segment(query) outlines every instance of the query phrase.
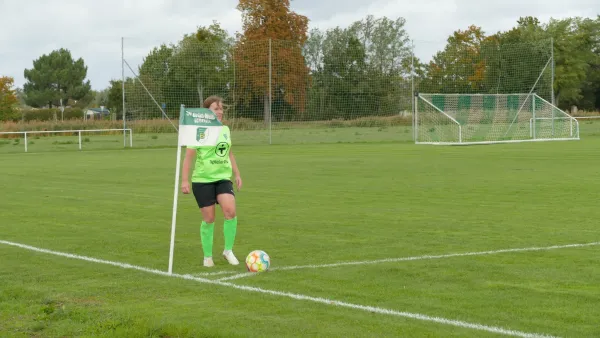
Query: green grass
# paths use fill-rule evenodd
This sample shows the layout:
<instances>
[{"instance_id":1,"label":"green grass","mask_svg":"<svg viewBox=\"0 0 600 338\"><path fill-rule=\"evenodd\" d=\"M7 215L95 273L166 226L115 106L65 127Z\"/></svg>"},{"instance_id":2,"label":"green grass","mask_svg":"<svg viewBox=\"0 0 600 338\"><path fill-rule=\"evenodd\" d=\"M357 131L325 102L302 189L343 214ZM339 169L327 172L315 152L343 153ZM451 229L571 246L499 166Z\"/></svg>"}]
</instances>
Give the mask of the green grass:
<instances>
[{"instance_id":1,"label":"green grass","mask_svg":"<svg viewBox=\"0 0 600 338\"><path fill-rule=\"evenodd\" d=\"M273 129L270 134L268 129L259 130L246 130L234 131L234 142L238 145L299 144L344 143L402 142L412 142L411 128L406 126L396 127L368 127ZM132 141L134 148L149 148L174 147L177 142L177 133L136 133L134 130L131 141L128 132L124 141L123 132L114 132L110 134L105 132L95 133L86 132L82 134L81 150L94 150L123 149L124 143L128 147ZM50 134L50 136L37 134L29 134L27 152L68 151L79 151L79 135ZM0 153L21 153L25 151L25 140L21 134L19 138L0 138Z\"/></svg>"},{"instance_id":2,"label":"green grass","mask_svg":"<svg viewBox=\"0 0 600 338\"><path fill-rule=\"evenodd\" d=\"M269 145L321 144L403 142L408 143L413 143L411 126L390 124L386 125L380 120L364 120L352 121L356 126L345 126L337 121L331 121L327 124L280 125L273 129L233 130L235 145ZM77 134L70 135L60 134L29 134L27 142L27 152L72 151L79 151L79 138ZM123 132L83 132L81 140L81 150L119 150L130 146L130 137L128 132L124 140ZM155 148L174 147L177 141L177 135L170 125L162 128L171 132L138 132L134 130L131 140L134 148ZM422 128L420 137L421 141L440 141L440 136L444 134L445 140L458 140L458 128L454 125L447 125L436 128ZM463 140L473 142L489 140L489 133L495 134L502 133L500 129L490 132L489 125L469 125L463 128ZM10 139L5 135L0 135L0 153L21 153L25 151L25 141L22 135L12 135ZM600 120L579 120L581 138L600 136ZM511 128L513 133L519 130L519 135L513 138L520 139L528 137L527 127L520 125ZM540 124L538 137L544 138L550 135L546 124ZM365 126L359 126L359 122L364 122ZM515 135L509 133L508 139ZM561 133L562 138L568 134ZM82 127L78 125L73 127Z\"/></svg>"},{"instance_id":3,"label":"green grass","mask_svg":"<svg viewBox=\"0 0 600 338\"><path fill-rule=\"evenodd\" d=\"M270 253L274 267L557 245L600 241L597 200L600 138L582 134L582 141L458 147L417 146L409 143L378 143L241 146L235 147L245 187L238 194L239 229L235 251L240 259L255 248ZM40 253L0 244L0 332L9 337L99 336L150 337L379 336L495 336L489 332L234 289ZM244 285L522 331L572 337L599 336L600 296L597 259L600 245L543 251L519 252L309 269L280 270L232 281L235 285ZM0 239L44 248L167 271L175 162L175 148L124 149L58 151L54 143L29 153L0 154L0 218ZM179 195L174 273L197 274L204 272L199 236L200 214L191 195ZM244 273L244 266L232 267L219 258L213 271ZM215 255L223 246L222 218L219 214L215 234ZM229 275L209 276L213 280Z\"/></svg>"}]
</instances>

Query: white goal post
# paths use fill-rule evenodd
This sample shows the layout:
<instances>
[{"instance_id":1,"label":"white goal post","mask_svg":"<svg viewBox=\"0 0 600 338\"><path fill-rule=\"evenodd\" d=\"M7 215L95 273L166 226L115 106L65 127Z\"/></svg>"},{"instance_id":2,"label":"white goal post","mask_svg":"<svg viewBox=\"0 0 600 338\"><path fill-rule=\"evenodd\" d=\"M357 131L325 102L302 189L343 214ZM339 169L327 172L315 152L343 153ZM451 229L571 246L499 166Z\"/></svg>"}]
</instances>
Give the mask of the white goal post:
<instances>
[{"instance_id":1,"label":"white goal post","mask_svg":"<svg viewBox=\"0 0 600 338\"><path fill-rule=\"evenodd\" d=\"M453 145L508 143L540 141L579 140L579 124L576 118L568 114L535 93L525 94L469 94L415 93L414 109L415 143L420 144Z\"/></svg>"},{"instance_id":2,"label":"white goal post","mask_svg":"<svg viewBox=\"0 0 600 338\"><path fill-rule=\"evenodd\" d=\"M33 131L6 132L0 132L0 136L3 135L23 135L24 139L24 148L25 152L28 152L28 134L73 134L77 133L78 137L78 144L79 150L82 150L82 133L98 133L116 131L122 131L124 134L124 142L127 137L127 133L129 133L129 147L133 147L133 140L132 129L128 128L123 128L121 129L90 129L68 130L55 130ZM126 144L126 142L123 143Z\"/></svg>"}]
</instances>

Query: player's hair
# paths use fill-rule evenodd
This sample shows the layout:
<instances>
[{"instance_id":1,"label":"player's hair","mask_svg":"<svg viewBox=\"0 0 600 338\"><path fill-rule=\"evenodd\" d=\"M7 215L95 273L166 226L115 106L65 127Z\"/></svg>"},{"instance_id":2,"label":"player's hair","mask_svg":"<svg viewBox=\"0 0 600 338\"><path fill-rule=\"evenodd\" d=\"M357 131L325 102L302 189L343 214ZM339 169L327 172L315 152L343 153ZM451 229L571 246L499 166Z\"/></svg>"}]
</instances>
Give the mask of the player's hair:
<instances>
[{"instance_id":1,"label":"player's hair","mask_svg":"<svg viewBox=\"0 0 600 338\"><path fill-rule=\"evenodd\" d=\"M203 104L203 108L209 108L212 103L217 102L223 104L223 100L221 97L214 95L212 96L210 96L204 100Z\"/></svg>"}]
</instances>

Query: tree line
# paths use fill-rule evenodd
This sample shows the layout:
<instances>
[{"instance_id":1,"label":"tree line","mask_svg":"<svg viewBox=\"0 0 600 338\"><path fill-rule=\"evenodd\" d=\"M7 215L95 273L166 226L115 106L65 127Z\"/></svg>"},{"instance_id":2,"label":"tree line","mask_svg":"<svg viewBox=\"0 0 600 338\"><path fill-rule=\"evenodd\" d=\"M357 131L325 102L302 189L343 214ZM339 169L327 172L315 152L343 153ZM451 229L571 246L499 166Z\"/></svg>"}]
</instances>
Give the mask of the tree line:
<instances>
[{"instance_id":1,"label":"tree line","mask_svg":"<svg viewBox=\"0 0 600 338\"><path fill-rule=\"evenodd\" d=\"M177 116L180 105L199 106L205 97L214 94L224 96L229 104L228 111L238 117L281 121L387 116L411 110L411 91L436 93L526 93L533 91L564 109L575 105L584 110L600 110L600 17L552 19L544 23L533 17L521 17L510 30L488 34L482 27L472 26L456 31L448 37L445 47L426 62L415 56L411 38L405 29L405 19L368 16L347 26L326 30L308 29L308 18L291 11L289 1L240 0L237 8L242 12L242 31L231 37L217 22L184 36L175 43L161 45L152 49L123 85L122 80L111 80L106 89L100 92L92 92L87 75L87 67L82 59L74 60L67 49L61 49L34 60L33 68L23 71L27 81L22 89L13 89L11 78L0 78L0 119L10 118L19 102L32 107L78 106L105 105L120 117L122 110L122 87L125 87L126 112L128 119L159 117L164 113L172 117Z\"/></svg>"}]
</instances>

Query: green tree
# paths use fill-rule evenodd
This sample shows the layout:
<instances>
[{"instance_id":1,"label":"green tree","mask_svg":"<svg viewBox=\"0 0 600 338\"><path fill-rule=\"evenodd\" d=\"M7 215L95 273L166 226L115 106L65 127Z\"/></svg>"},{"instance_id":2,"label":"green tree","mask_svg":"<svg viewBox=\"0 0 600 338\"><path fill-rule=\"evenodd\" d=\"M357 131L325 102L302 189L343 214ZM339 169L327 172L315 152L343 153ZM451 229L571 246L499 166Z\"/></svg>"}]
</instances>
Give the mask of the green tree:
<instances>
[{"instance_id":1,"label":"green tree","mask_svg":"<svg viewBox=\"0 0 600 338\"><path fill-rule=\"evenodd\" d=\"M563 107L568 107L571 105L576 105L583 109L591 110L600 108L600 15L596 19L575 17L572 21L572 25L570 37L573 40L571 44L561 48L574 48L576 49L565 50L560 56L564 55L565 59L560 59L563 72L574 73L561 82L557 82L557 94Z\"/></svg>"},{"instance_id":2,"label":"green tree","mask_svg":"<svg viewBox=\"0 0 600 338\"><path fill-rule=\"evenodd\" d=\"M90 107L94 107L107 106L109 89L108 88L98 91L94 90L90 91L93 93L94 98L89 104Z\"/></svg>"},{"instance_id":3,"label":"green tree","mask_svg":"<svg viewBox=\"0 0 600 338\"><path fill-rule=\"evenodd\" d=\"M170 102L177 98L171 97L173 93L169 87L169 81L168 77L172 66L170 62L173 56L173 46L168 46L163 44L158 47L153 48L143 60L138 72L139 80L143 85L137 83L137 79L126 82L126 94L127 102L131 105L131 109L130 113L138 118L147 118L148 112L154 112L153 117L157 117L161 113L159 108L154 101L155 99L159 104L166 103L168 100L172 109L179 104L176 101Z\"/></svg>"},{"instance_id":4,"label":"green tree","mask_svg":"<svg viewBox=\"0 0 600 338\"><path fill-rule=\"evenodd\" d=\"M411 105L411 99L409 94L411 84L410 80L411 60L412 53L409 36L405 29L405 18L397 18L393 20L386 17L376 18L370 15L363 20L356 22L352 25L364 47L366 55L368 87L365 93L372 98L366 107L370 114L383 115L395 115L400 111L409 109Z\"/></svg>"},{"instance_id":5,"label":"green tree","mask_svg":"<svg viewBox=\"0 0 600 338\"><path fill-rule=\"evenodd\" d=\"M370 15L365 18L352 24L351 30L355 31L359 39L363 44L367 56L366 61L371 69L381 74L407 74L409 70L405 61L410 60L411 54L411 49L409 36L405 29L405 18L399 18L392 20L386 17L376 18Z\"/></svg>"},{"instance_id":6,"label":"green tree","mask_svg":"<svg viewBox=\"0 0 600 338\"><path fill-rule=\"evenodd\" d=\"M317 112L320 118L352 118L371 115L397 115L399 111L410 109L411 103L411 48L408 35L404 28L405 21L401 17L394 20L384 17L378 18L368 16L362 20L354 22L347 28L337 27L324 32L313 28L305 45L304 52L313 77L309 103L311 110Z\"/></svg>"},{"instance_id":7,"label":"green tree","mask_svg":"<svg viewBox=\"0 0 600 338\"><path fill-rule=\"evenodd\" d=\"M45 54L33 61L33 68L29 69L25 69L24 74L26 81L23 88L26 95L26 103L33 107L42 107L47 105L51 107L60 105L60 100L65 106L69 102L75 104L77 100L84 99L91 100L89 95L91 88L89 80L85 81L87 74L87 68L82 58L74 60L69 50L61 48L61 49L53 51L49 54Z\"/></svg>"},{"instance_id":8,"label":"green tree","mask_svg":"<svg viewBox=\"0 0 600 338\"><path fill-rule=\"evenodd\" d=\"M497 38L503 43L510 43L516 46L522 46L519 51L514 51L520 55L505 63L507 66L512 64L519 73L515 75L515 79L521 79L530 78L536 74L525 74L532 69L539 69L532 62L542 59L531 56L545 54L548 60L550 56L548 50L551 38L553 40L555 73L553 87L556 104L563 108L567 108L571 105L582 105L589 108L595 105L597 88L598 68L598 48L600 36L600 19L595 19L574 17L562 19L550 19L548 23L543 24L536 17L522 17L517 21L517 26L508 31L497 33ZM536 93L550 91L549 84L546 88L535 88ZM551 69L551 64L542 80L547 82Z\"/></svg>"},{"instance_id":9,"label":"green tree","mask_svg":"<svg viewBox=\"0 0 600 338\"><path fill-rule=\"evenodd\" d=\"M368 83L366 76L367 71L366 54L365 46L359 39L354 28L346 29L336 28L327 32L324 42L323 70L319 76L319 83L322 83L327 98L325 118L347 118L360 114L357 110L367 106L370 101Z\"/></svg>"},{"instance_id":10,"label":"green tree","mask_svg":"<svg viewBox=\"0 0 600 338\"><path fill-rule=\"evenodd\" d=\"M107 99L106 107L112 112L110 113L116 114L116 119L122 119L123 107L123 89L122 91L123 83L121 80L110 80L110 86L106 89L107 93ZM133 88L134 79L128 78L125 82L125 88ZM125 97L126 105L132 105L132 96L130 92ZM128 112L128 116L132 116L131 112ZM133 96L134 102L136 102Z\"/></svg>"},{"instance_id":11,"label":"green tree","mask_svg":"<svg viewBox=\"0 0 600 338\"><path fill-rule=\"evenodd\" d=\"M600 110L600 14L594 19L586 19L582 20L580 27L585 33L585 34L589 40L590 49L592 53L590 55L590 67L586 78L583 82L581 95L583 96L578 104L582 109L589 110Z\"/></svg>"},{"instance_id":12,"label":"green tree","mask_svg":"<svg viewBox=\"0 0 600 338\"><path fill-rule=\"evenodd\" d=\"M487 62L484 85L486 92L497 93L526 93L533 92L550 101L552 96L552 59L551 39L545 34L543 26L536 17L522 17L517 21L517 26L508 31L495 34L490 37L482 50L482 56Z\"/></svg>"},{"instance_id":13,"label":"green tree","mask_svg":"<svg viewBox=\"0 0 600 338\"><path fill-rule=\"evenodd\" d=\"M215 22L207 27L200 27L194 35L186 35L173 49L173 55L169 61L168 82L169 88L179 93L181 103L191 106L200 106L205 98L211 95L219 95L227 99L229 98L233 80L233 69L231 51L234 40Z\"/></svg>"},{"instance_id":14,"label":"green tree","mask_svg":"<svg viewBox=\"0 0 600 338\"><path fill-rule=\"evenodd\" d=\"M159 110L154 100L160 104L164 103L170 116L176 117L181 104L196 107L200 106L206 97L210 95L220 95L227 99L230 95L233 79L233 69L230 50L233 43L232 38L215 22L207 27L199 27L194 34L185 34L182 39L175 44L165 45L155 48L147 55L139 69L139 80L144 84L145 90L140 84L126 84L127 101L137 111L141 114Z\"/></svg>"}]
</instances>

